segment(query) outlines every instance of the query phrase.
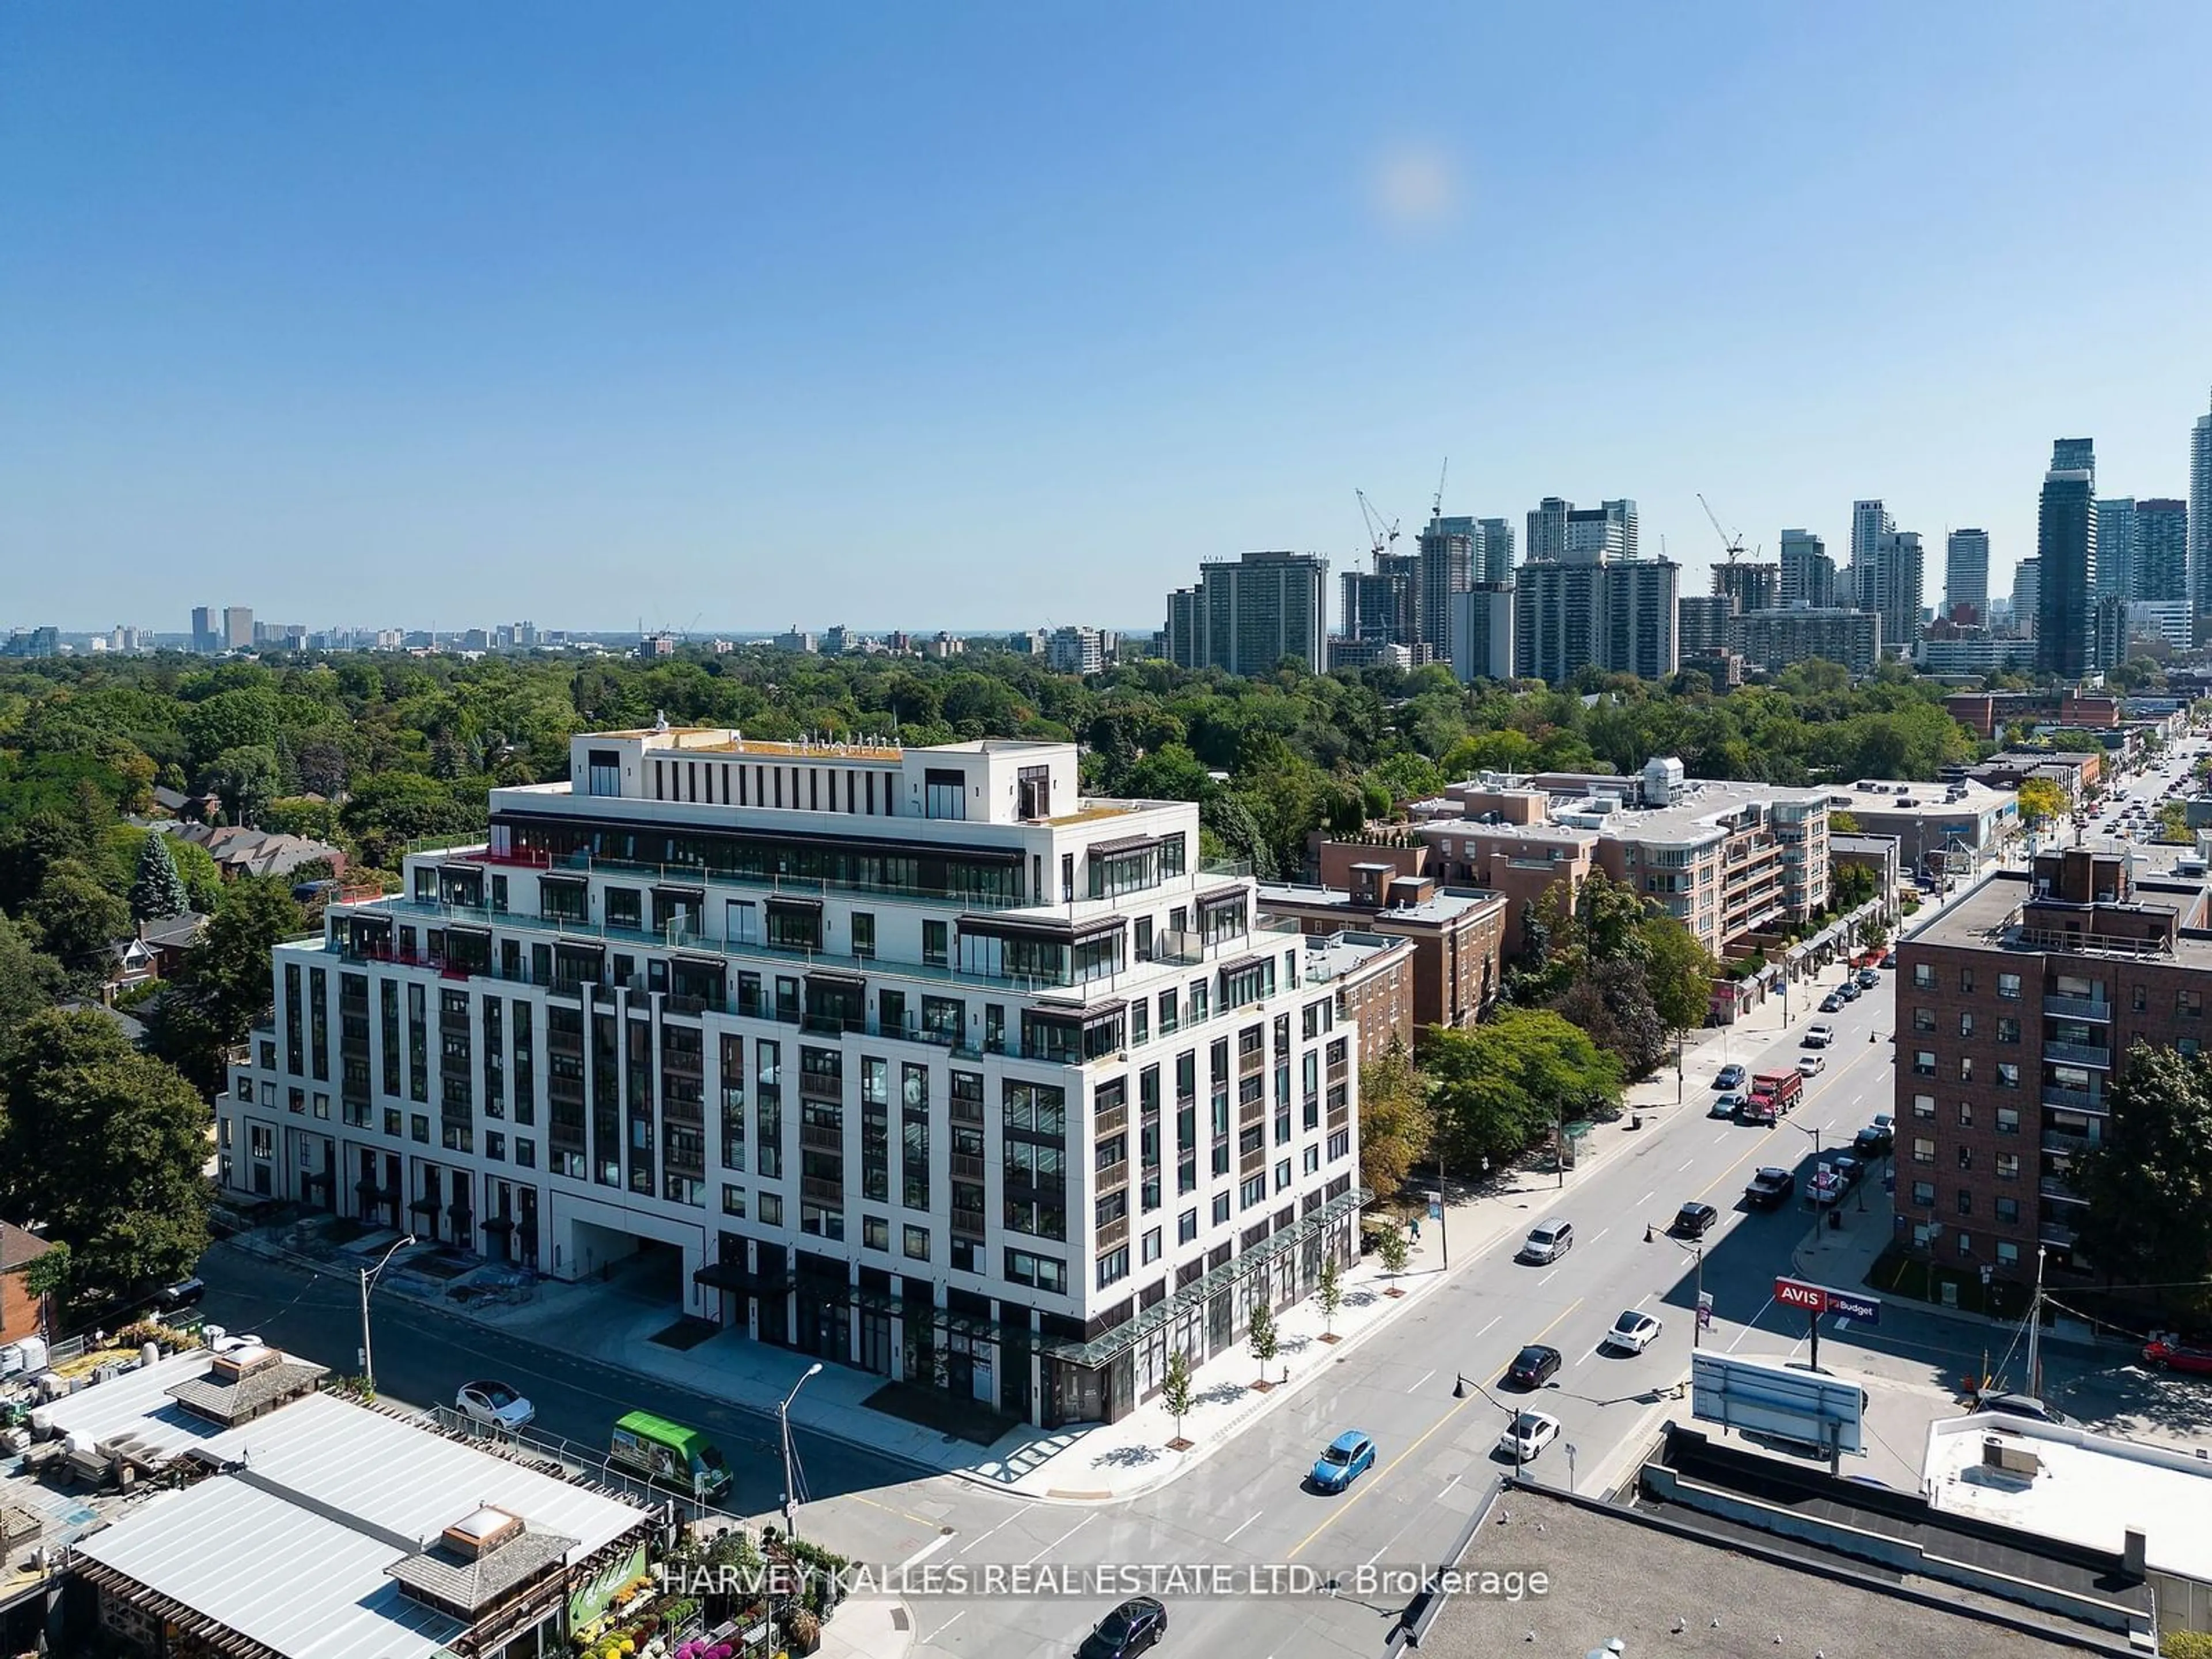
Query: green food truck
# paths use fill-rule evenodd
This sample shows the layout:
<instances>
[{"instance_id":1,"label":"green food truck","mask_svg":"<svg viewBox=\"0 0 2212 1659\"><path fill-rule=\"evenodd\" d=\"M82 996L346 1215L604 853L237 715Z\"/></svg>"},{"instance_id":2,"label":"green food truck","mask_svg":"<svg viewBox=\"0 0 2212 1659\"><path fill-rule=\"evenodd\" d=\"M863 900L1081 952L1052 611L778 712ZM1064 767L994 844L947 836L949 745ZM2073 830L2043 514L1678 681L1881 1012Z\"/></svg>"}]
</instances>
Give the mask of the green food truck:
<instances>
[{"instance_id":1,"label":"green food truck","mask_svg":"<svg viewBox=\"0 0 2212 1659\"><path fill-rule=\"evenodd\" d=\"M654 1484L685 1492L700 1500L712 1502L725 1498L732 1486L732 1474L720 1452L700 1431L642 1411L627 1413L614 1425L610 1452L611 1463Z\"/></svg>"}]
</instances>

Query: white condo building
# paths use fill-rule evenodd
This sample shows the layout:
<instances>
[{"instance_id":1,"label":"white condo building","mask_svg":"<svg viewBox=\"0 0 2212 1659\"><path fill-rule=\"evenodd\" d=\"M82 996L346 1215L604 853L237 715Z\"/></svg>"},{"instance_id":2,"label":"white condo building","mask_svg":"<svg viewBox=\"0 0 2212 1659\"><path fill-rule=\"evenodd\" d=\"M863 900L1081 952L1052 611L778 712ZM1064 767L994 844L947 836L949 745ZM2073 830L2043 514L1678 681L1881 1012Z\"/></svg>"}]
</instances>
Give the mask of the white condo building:
<instances>
[{"instance_id":1,"label":"white condo building","mask_svg":"<svg viewBox=\"0 0 2212 1659\"><path fill-rule=\"evenodd\" d=\"M1351 1258L1358 1207L1357 1027L1334 1017L1334 986L1303 982L1300 935L1259 924L1249 874L1200 865L1195 805L1081 798L1074 745L992 740L930 748L762 742L725 729L662 728L575 737L568 782L494 790L482 844L409 854L401 896L330 908L322 936L278 947L272 1025L257 1032L218 1107L220 1181L228 1192L308 1205L569 1279L610 1270L660 1283L672 1306L767 1341L945 1392L1041 1425L1120 1417L1158 1389L1172 1347L1200 1358L1242 1342L1256 1298L1280 1307L1310 1291L1325 1251Z\"/></svg>"}]
</instances>

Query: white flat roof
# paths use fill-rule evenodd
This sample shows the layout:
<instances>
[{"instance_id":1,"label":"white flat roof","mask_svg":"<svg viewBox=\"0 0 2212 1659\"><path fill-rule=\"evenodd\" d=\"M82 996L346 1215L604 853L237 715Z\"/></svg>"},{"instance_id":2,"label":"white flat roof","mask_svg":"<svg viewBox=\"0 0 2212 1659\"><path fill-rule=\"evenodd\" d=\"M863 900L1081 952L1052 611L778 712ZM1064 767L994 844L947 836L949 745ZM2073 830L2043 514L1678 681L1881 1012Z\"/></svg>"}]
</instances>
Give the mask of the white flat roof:
<instances>
[{"instance_id":1,"label":"white flat roof","mask_svg":"<svg viewBox=\"0 0 2212 1659\"><path fill-rule=\"evenodd\" d=\"M2151 1568L2212 1583L2212 1463L2179 1451L1994 1413L1935 1421L1930 1426L1923 1475L1932 1504L1945 1512L1980 1519L2082 1546L2118 1553L2130 1529L2143 1532ZM2032 1478L1984 1468L1984 1438L1993 1431L2035 1455L2041 1467Z\"/></svg>"},{"instance_id":2,"label":"white flat roof","mask_svg":"<svg viewBox=\"0 0 2212 1659\"><path fill-rule=\"evenodd\" d=\"M414 1659L436 1652L466 1630L463 1623L408 1599L386 1570L405 1553L390 1540L350 1528L234 1477L215 1477L188 1488L151 1497L116 1525L82 1540L78 1552L291 1659Z\"/></svg>"},{"instance_id":3,"label":"white flat roof","mask_svg":"<svg viewBox=\"0 0 2212 1659\"><path fill-rule=\"evenodd\" d=\"M129 1371L35 1408L33 1422L52 1435L74 1437L92 1446L125 1434L171 1455L210 1441L223 1431L222 1425L189 1413L167 1396L167 1389L206 1374L212 1356L200 1348L166 1357L154 1365Z\"/></svg>"},{"instance_id":4,"label":"white flat roof","mask_svg":"<svg viewBox=\"0 0 2212 1659\"><path fill-rule=\"evenodd\" d=\"M385 1531L410 1539L436 1539L448 1525L486 1504L521 1517L531 1528L578 1539L568 1559L573 1565L648 1517L648 1511L537 1472L331 1395L319 1393L291 1403L209 1441L207 1449L227 1461L245 1460L256 1476Z\"/></svg>"}]
</instances>

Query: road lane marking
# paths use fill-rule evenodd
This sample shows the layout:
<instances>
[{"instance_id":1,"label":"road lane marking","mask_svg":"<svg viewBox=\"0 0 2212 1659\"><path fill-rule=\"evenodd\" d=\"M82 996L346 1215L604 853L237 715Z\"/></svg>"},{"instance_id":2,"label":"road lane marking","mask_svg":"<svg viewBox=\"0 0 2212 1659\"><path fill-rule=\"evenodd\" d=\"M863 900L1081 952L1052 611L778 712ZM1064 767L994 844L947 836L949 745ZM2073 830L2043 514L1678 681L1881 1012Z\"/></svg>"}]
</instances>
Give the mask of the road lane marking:
<instances>
[{"instance_id":1,"label":"road lane marking","mask_svg":"<svg viewBox=\"0 0 2212 1659\"><path fill-rule=\"evenodd\" d=\"M941 1531L937 1537L899 1564L899 1571L903 1572L913 1568L951 1542L954 1534Z\"/></svg>"},{"instance_id":2,"label":"road lane marking","mask_svg":"<svg viewBox=\"0 0 2212 1659\"><path fill-rule=\"evenodd\" d=\"M1046 1555L1058 1549L1077 1533L1097 1517L1098 1511L1093 1510L1058 1540L1047 1546L1022 1565L1026 1567L1034 1565Z\"/></svg>"},{"instance_id":3,"label":"road lane marking","mask_svg":"<svg viewBox=\"0 0 2212 1659\"><path fill-rule=\"evenodd\" d=\"M1410 1392L1416 1392L1437 1374L1436 1369L1432 1369L1430 1372L1426 1373L1412 1386Z\"/></svg>"},{"instance_id":4,"label":"road lane marking","mask_svg":"<svg viewBox=\"0 0 2212 1659\"><path fill-rule=\"evenodd\" d=\"M1478 1340L1491 1328L1499 1322L1500 1316L1495 1316L1474 1334L1474 1339Z\"/></svg>"},{"instance_id":5,"label":"road lane marking","mask_svg":"<svg viewBox=\"0 0 2212 1659\"><path fill-rule=\"evenodd\" d=\"M1296 1558L1323 1532L1384 1481L1399 1467L1471 1402L1485 1400L1483 1395L1470 1390L1466 1398L1455 1403L1427 1430L1364 1486L1355 1490L1349 1498L1285 1554L1285 1561ZM1584 1298L1577 1297L1530 1340L1537 1342L1581 1306Z\"/></svg>"},{"instance_id":6,"label":"road lane marking","mask_svg":"<svg viewBox=\"0 0 2212 1659\"><path fill-rule=\"evenodd\" d=\"M1648 1192L1638 1200L1636 1207L1640 1209L1642 1206L1649 1202L1656 1194L1656 1189L1652 1192Z\"/></svg>"},{"instance_id":7,"label":"road lane marking","mask_svg":"<svg viewBox=\"0 0 2212 1659\"><path fill-rule=\"evenodd\" d=\"M1689 1170L1697 1161L1694 1156L1686 1160L1683 1164L1678 1167L1678 1173Z\"/></svg>"},{"instance_id":8,"label":"road lane marking","mask_svg":"<svg viewBox=\"0 0 2212 1659\"><path fill-rule=\"evenodd\" d=\"M1440 1501L1450 1492L1460 1482L1461 1476L1455 1474L1438 1493L1437 1501Z\"/></svg>"},{"instance_id":9,"label":"road lane marking","mask_svg":"<svg viewBox=\"0 0 2212 1659\"><path fill-rule=\"evenodd\" d=\"M1727 1352L1733 1353L1753 1332L1768 1308L1775 1304L1771 1294L1744 1327Z\"/></svg>"},{"instance_id":10,"label":"road lane marking","mask_svg":"<svg viewBox=\"0 0 2212 1659\"><path fill-rule=\"evenodd\" d=\"M933 1644L944 1636L951 1627L965 1616L966 1609L956 1613L937 1630L929 1639Z\"/></svg>"},{"instance_id":11,"label":"road lane marking","mask_svg":"<svg viewBox=\"0 0 2212 1659\"><path fill-rule=\"evenodd\" d=\"M1231 1542L1264 1514L1264 1510L1256 1512L1228 1534L1222 1541L1225 1544Z\"/></svg>"},{"instance_id":12,"label":"road lane marking","mask_svg":"<svg viewBox=\"0 0 2212 1659\"><path fill-rule=\"evenodd\" d=\"M1538 1284L1540 1287L1548 1283L1560 1269L1555 1267L1540 1278Z\"/></svg>"},{"instance_id":13,"label":"road lane marking","mask_svg":"<svg viewBox=\"0 0 2212 1659\"><path fill-rule=\"evenodd\" d=\"M1027 1513L1035 1506L1034 1503L1024 1503L1014 1512L963 1544L955 1554L964 1554L968 1550L986 1540L996 1532Z\"/></svg>"},{"instance_id":14,"label":"road lane marking","mask_svg":"<svg viewBox=\"0 0 2212 1659\"><path fill-rule=\"evenodd\" d=\"M1606 1236L1609 1230L1609 1226L1601 1230L1592 1239L1593 1244Z\"/></svg>"}]
</instances>

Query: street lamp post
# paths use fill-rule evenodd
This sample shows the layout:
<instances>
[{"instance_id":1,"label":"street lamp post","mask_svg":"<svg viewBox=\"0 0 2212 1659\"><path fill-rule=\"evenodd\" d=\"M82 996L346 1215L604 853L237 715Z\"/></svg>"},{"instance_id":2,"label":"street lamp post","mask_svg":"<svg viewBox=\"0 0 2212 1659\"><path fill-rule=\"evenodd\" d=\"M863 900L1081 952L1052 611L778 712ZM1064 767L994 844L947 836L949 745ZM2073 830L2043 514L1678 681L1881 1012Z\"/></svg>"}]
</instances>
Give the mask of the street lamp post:
<instances>
[{"instance_id":1,"label":"street lamp post","mask_svg":"<svg viewBox=\"0 0 2212 1659\"><path fill-rule=\"evenodd\" d=\"M361 1363L363 1382L372 1395L374 1391L374 1376L371 1330L369 1297L374 1283L393 1255L417 1243L414 1236L409 1234L391 1244L373 1267L363 1268L359 1274L362 1329Z\"/></svg>"},{"instance_id":2,"label":"street lamp post","mask_svg":"<svg viewBox=\"0 0 2212 1659\"><path fill-rule=\"evenodd\" d=\"M1516 1480L1522 1477L1525 1464L1521 1450L1522 1437L1519 1431L1520 1410L1497 1400L1485 1387L1456 1372L1454 1398L1465 1399L1471 1389L1490 1403L1507 1414L1509 1433L1512 1439Z\"/></svg>"},{"instance_id":3,"label":"street lamp post","mask_svg":"<svg viewBox=\"0 0 2212 1659\"><path fill-rule=\"evenodd\" d=\"M778 1407L781 1444L784 1469L783 1511L787 1535L796 1539L795 1512L797 1500L794 1453L788 1422L788 1408L804 1384L823 1370L823 1363L817 1361L811 1364L800 1376Z\"/></svg>"}]
</instances>

